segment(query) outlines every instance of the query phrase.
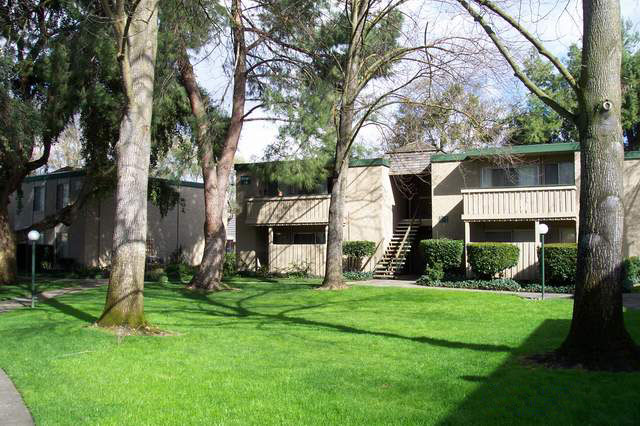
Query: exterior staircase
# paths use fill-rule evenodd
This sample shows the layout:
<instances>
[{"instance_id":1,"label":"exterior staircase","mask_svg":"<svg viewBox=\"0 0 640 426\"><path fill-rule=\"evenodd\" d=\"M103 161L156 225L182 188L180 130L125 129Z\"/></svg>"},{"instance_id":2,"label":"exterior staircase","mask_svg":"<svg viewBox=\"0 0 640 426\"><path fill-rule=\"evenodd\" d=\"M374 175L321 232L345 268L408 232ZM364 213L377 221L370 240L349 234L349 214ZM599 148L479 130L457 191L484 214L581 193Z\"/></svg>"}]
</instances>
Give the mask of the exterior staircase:
<instances>
[{"instance_id":1,"label":"exterior staircase","mask_svg":"<svg viewBox=\"0 0 640 426\"><path fill-rule=\"evenodd\" d=\"M421 221L413 219L407 219L399 222L395 230L392 238L382 258L377 264L373 274L373 278L378 279L393 279L403 271L406 263L407 258L415 241Z\"/></svg>"}]
</instances>

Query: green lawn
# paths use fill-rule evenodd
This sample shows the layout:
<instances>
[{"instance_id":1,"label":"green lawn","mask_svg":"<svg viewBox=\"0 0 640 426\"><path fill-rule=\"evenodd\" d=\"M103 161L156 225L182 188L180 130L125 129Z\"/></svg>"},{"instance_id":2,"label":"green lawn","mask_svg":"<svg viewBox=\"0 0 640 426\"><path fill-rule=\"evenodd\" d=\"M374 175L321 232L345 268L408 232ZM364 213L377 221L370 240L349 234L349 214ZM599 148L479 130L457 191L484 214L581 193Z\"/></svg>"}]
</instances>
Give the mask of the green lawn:
<instances>
[{"instance_id":1,"label":"green lawn","mask_svg":"<svg viewBox=\"0 0 640 426\"><path fill-rule=\"evenodd\" d=\"M0 301L4 301L19 298L31 298L31 280L21 277L16 285L12 285L0 286ZM48 278L44 281L37 281L36 292L41 292L68 287L79 286L82 280L72 279L52 278Z\"/></svg>"},{"instance_id":2,"label":"green lawn","mask_svg":"<svg viewBox=\"0 0 640 426\"><path fill-rule=\"evenodd\" d=\"M16 383L38 424L162 425L368 424L640 424L640 374L549 370L521 363L523 355L551 350L561 342L569 326L571 300L527 301L511 295L457 292L427 289L394 289L357 287L341 292L312 292L312 281L283 280L264 282L239 278L232 283L243 290L202 296L182 292L180 286L148 286L145 295L147 317L154 325L180 335L168 337L125 337L119 342L115 336L89 326L101 311L106 288L52 299L34 311L23 310L0 314L0 365ZM626 312L627 323L636 340L640 342L640 312Z\"/></svg>"}]
</instances>

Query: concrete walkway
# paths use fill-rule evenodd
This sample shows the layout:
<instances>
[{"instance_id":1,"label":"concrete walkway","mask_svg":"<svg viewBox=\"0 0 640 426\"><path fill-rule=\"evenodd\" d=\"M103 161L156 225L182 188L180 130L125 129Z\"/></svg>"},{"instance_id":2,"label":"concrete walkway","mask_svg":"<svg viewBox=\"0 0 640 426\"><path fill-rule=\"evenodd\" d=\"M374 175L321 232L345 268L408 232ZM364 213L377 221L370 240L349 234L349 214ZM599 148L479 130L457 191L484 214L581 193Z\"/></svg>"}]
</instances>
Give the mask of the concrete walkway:
<instances>
[{"instance_id":1,"label":"concrete walkway","mask_svg":"<svg viewBox=\"0 0 640 426\"><path fill-rule=\"evenodd\" d=\"M5 426L27 426L34 425L33 420L20 395L11 381L1 368L0 370L0 425Z\"/></svg>"},{"instance_id":2,"label":"concrete walkway","mask_svg":"<svg viewBox=\"0 0 640 426\"><path fill-rule=\"evenodd\" d=\"M492 290L466 289L422 286L415 284L415 280L370 280L368 281L359 281L349 282L349 284L356 285L379 287L412 288L416 288L432 290L440 290L470 292L479 292L501 294L510 294L519 296L526 299L541 299L541 293L523 292L496 291ZM623 296L623 304L626 308L633 309L640 309L640 293L625 293ZM549 293L545 293L545 299L569 299L573 297L571 294Z\"/></svg>"},{"instance_id":3,"label":"concrete walkway","mask_svg":"<svg viewBox=\"0 0 640 426\"><path fill-rule=\"evenodd\" d=\"M41 301L57 297L66 294L70 294L84 291L108 284L108 280L104 279L86 279L84 280L69 280L71 284L77 283L77 285L43 292L37 294L37 301ZM16 299L0 302L0 314L12 310L25 307L30 307L31 303L31 298L16 298Z\"/></svg>"}]
</instances>

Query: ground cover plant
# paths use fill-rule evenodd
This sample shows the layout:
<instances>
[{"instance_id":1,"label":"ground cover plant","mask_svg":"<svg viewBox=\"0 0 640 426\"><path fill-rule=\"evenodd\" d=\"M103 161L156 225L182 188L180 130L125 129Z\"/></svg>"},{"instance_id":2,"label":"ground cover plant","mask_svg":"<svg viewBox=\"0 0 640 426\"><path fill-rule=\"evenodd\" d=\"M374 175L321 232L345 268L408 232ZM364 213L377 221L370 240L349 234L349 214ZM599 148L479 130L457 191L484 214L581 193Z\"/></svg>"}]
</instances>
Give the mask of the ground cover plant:
<instances>
[{"instance_id":1,"label":"ground cover plant","mask_svg":"<svg viewBox=\"0 0 640 426\"><path fill-rule=\"evenodd\" d=\"M50 300L33 310L21 310L0 314L0 365L14 381L39 424L73 425L166 424L501 424L639 424L640 406L634 404L640 384L640 373L596 373L579 370L551 370L524 363L524 356L555 349L566 335L571 319L571 300L530 301L511 295L466 293L435 289L394 289L355 286L343 292L313 292L320 280L235 278L227 283L241 291L206 294L185 291L181 283L145 284L145 310L149 322L175 335L162 337L118 336L91 326L102 310L106 289L102 288ZM625 312L626 323L636 341L640 340L640 311Z\"/></svg>"}]
</instances>

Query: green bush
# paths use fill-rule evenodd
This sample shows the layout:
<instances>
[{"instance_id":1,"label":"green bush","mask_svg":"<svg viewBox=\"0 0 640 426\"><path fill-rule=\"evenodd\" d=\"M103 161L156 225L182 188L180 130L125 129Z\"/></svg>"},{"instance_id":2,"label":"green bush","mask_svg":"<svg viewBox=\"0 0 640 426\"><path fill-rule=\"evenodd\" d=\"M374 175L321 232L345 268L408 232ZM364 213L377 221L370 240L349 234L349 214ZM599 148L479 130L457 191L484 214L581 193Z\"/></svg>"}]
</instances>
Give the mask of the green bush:
<instances>
[{"instance_id":1,"label":"green bush","mask_svg":"<svg viewBox=\"0 0 640 426\"><path fill-rule=\"evenodd\" d=\"M636 256L632 256L625 259L623 263L623 275L622 280L623 290L627 292L631 292L634 286L640 282L640 257Z\"/></svg>"},{"instance_id":2,"label":"green bush","mask_svg":"<svg viewBox=\"0 0 640 426\"><path fill-rule=\"evenodd\" d=\"M224 257L223 270L223 277L230 277L236 275L237 271L236 262L236 253L225 253Z\"/></svg>"},{"instance_id":3,"label":"green bush","mask_svg":"<svg viewBox=\"0 0 640 426\"><path fill-rule=\"evenodd\" d=\"M350 257L361 258L373 255L374 251L375 253L376 246L375 242L371 241L345 241L343 244L343 254Z\"/></svg>"},{"instance_id":4,"label":"green bush","mask_svg":"<svg viewBox=\"0 0 640 426\"><path fill-rule=\"evenodd\" d=\"M166 266L165 271L169 278L183 282L188 282L195 273L197 268L185 263L174 263Z\"/></svg>"},{"instance_id":5,"label":"green bush","mask_svg":"<svg viewBox=\"0 0 640 426\"><path fill-rule=\"evenodd\" d=\"M577 265L577 243L558 243L556 244L545 244L545 273L550 284L555 285L575 285ZM540 248L537 252L540 260Z\"/></svg>"},{"instance_id":6,"label":"green bush","mask_svg":"<svg viewBox=\"0 0 640 426\"><path fill-rule=\"evenodd\" d=\"M442 264L438 262L432 264L428 264L421 279L423 279L425 283L429 285L432 283L440 281L444 278L445 275Z\"/></svg>"},{"instance_id":7,"label":"green bush","mask_svg":"<svg viewBox=\"0 0 640 426\"><path fill-rule=\"evenodd\" d=\"M163 276L166 277L167 275L164 268L156 266L145 271L145 281L148 281L159 282Z\"/></svg>"},{"instance_id":8,"label":"green bush","mask_svg":"<svg viewBox=\"0 0 640 426\"><path fill-rule=\"evenodd\" d=\"M373 278L373 274L374 273L370 272L348 271L343 273L343 276L345 280L352 281L360 281L369 280Z\"/></svg>"},{"instance_id":9,"label":"green bush","mask_svg":"<svg viewBox=\"0 0 640 426\"><path fill-rule=\"evenodd\" d=\"M501 276L505 270L516 265L519 257L519 248L513 244L507 243L468 243L467 250L470 265L475 274L482 278L492 278L498 274Z\"/></svg>"},{"instance_id":10,"label":"green bush","mask_svg":"<svg viewBox=\"0 0 640 426\"><path fill-rule=\"evenodd\" d=\"M424 256L427 266L439 263L444 271L451 271L460 270L462 265L464 250L464 242L461 240L452 240L442 238L444 239L432 239L420 241L420 251Z\"/></svg>"},{"instance_id":11,"label":"green bush","mask_svg":"<svg viewBox=\"0 0 640 426\"><path fill-rule=\"evenodd\" d=\"M371 256L375 253L376 245L374 241L345 241L343 244L343 255L347 256L347 260L344 264L345 271L350 272L356 272L360 271L363 257Z\"/></svg>"}]
</instances>

